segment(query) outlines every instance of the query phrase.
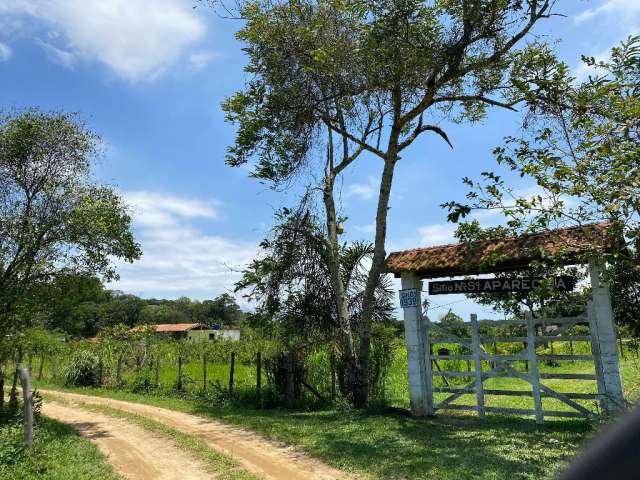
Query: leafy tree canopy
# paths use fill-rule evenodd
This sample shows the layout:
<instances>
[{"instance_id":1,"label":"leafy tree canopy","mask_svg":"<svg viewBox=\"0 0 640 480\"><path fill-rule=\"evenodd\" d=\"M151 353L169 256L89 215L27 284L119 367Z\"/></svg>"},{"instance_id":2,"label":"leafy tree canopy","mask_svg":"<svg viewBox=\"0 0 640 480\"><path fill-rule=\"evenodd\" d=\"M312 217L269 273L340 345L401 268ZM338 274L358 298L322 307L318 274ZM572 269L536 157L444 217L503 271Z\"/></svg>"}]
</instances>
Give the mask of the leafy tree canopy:
<instances>
[{"instance_id":1,"label":"leafy tree canopy","mask_svg":"<svg viewBox=\"0 0 640 480\"><path fill-rule=\"evenodd\" d=\"M69 271L89 275L98 274L109 280L117 276L111 259L118 258L131 262L140 257L141 251L130 230L131 222L126 206L116 192L107 186L96 184L91 177L91 170L99 152L100 140L75 115L59 112L44 112L37 109L24 110L0 115L0 321L5 328L19 328L29 322L29 315L21 315L18 310L34 285L52 280L58 275Z\"/></svg>"},{"instance_id":2,"label":"leafy tree canopy","mask_svg":"<svg viewBox=\"0 0 640 480\"><path fill-rule=\"evenodd\" d=\"M618 322L630 325L639 333L640 303L640 113L638 98L640 91L640 37L631 37L613 49L608 60L598 61L589 57L582 57L585 64L592 69L592 74L584 82L572 78L566 65L556 61L553 95L528 97L521 137L506 137L505 145L495 149L497 162L520 176L535 181L539 193L525 197L504 177L493 172L485 172L479 182L467 178L463 181L471 187L465 203L452 201L443 205L449 209L449 219L456 222L475 210L494 210L502 213L506 219L505 226L497 229L481 229L473 222L460 225L459 235L472 239L501 236L505 233L518 234L558 227L611 220L617 227L611 233L624 240L610 260L610 276L615 314Z\"/></svg>"}]
</instances>

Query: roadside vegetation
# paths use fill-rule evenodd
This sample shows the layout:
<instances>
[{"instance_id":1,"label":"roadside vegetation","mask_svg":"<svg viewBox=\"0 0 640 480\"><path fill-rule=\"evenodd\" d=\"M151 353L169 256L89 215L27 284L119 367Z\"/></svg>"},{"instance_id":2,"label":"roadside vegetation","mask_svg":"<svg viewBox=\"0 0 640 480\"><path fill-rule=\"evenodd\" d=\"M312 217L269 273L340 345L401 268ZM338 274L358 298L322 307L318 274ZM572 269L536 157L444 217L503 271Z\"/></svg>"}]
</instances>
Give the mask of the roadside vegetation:
<instances>
[{"instance_id":1,"label":"roadside vegetation","mask_svg":"<svg viewBox=\"0 0 640 480\"><path fill-rule=\"evenodd\" d=\"M16 480L72 480L89 479L122 480L120 476L115 474L105 458L90 441L81 437L71 428L59 422L43 417L39 417L36 424L33 449L28 450L23 447L22 416L17 413L11 413L6 409L0 409L0 478Z\"/></svg>"},{"instance_id":2,"label":"roadside vegetation","mask_svg":"<svg viewBox=\"0 0 640 480\"><path fill-rule=\"evenodd\" d=\"M49 381L40 383L39 387L113 398L158 406L216 419L258 432L269 438L300 447L332 466L369 478L416 479L437 476L444 479L464 478L497 479L504 478L505 473L516 479L553 478L554 473L563 467L600 428L599 423L572 419L552 419L539 428L529 417L489 415L482 421L470 413L439 413L433 419L418 419L408 416L407 412L388 407L408 408L405 348L399 345L386 381L387 401L367 410L353 409L345 402L318 404L310 399L293 407L255 408L250 392L222 399L200 394L197 388L186 392L164 389L142 393L124 385L117 389L113 386L76 388L68 388ZM640 362L637 351L626 344L621 366L626 399L633 403L640 397ZM532 400L526 397L487 397L487 405L529 408ZM525 384L513 379L489 379L486 388L531 389ZM570 380L561 385L568 391L595 392L593 382ZM576 362L563 367L563 372L584 373L590 368L588 362ZM240 373L238 381L251 386L254 378L250 368ZM228 364L218 364L216 369L228 375ZM462 397L460 403L473 404L473 395ZM555 371L557 367L541 365L542 371ZM198 372L199 362L191 362L192 371ZM549 409L561 409L550 398ZM551 380L545 380L546 385L559 387ZM598 409L593 403L589 408ZM558 348L569 348L561 344Z\"/></svg>"}]
</instances>

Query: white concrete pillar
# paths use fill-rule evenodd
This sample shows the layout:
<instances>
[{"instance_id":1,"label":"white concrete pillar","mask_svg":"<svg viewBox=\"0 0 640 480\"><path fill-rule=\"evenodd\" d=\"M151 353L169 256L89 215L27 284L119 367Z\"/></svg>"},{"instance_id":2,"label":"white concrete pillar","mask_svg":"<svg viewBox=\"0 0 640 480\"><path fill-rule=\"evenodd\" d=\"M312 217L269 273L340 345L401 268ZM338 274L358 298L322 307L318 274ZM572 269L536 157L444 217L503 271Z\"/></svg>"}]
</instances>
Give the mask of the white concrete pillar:
<instances>
[{"instance_id":1,"label":"white concrete pillar","mask_svg":"<svg viewBox=\"0 0 640 480\"><path fill-rule=\"evenodd\" d=\"M599 364L601 379L598 383L600 392L603 396L601 406L606 413L613 414L624 408L623 392L619 368L619 364L616 340L616 334L609 285L601 277L602 265L599 259L592 259L589 264L592 289L592 303L589 314L593 317L590 321L592 332L597 339L600 360Z\"/></svg>"},{"instance_id":2,"label":"white concrete pillar","mask_svg":"<svg viewBox=\"0 0 640 480\"><path fill-rule=\"evenodd\" d=\"M408 306L404 308L404 322L407 351L409 389L412 415L417 416L424 416L434 414L431 371L431 362L429 356L429 347L427 343L428 319L422 313L421 295L422 283L416 275L411 273L403 273L401 277L402 290L408 290L415 289L416 306Z\"/></svg>"}]
</instances>

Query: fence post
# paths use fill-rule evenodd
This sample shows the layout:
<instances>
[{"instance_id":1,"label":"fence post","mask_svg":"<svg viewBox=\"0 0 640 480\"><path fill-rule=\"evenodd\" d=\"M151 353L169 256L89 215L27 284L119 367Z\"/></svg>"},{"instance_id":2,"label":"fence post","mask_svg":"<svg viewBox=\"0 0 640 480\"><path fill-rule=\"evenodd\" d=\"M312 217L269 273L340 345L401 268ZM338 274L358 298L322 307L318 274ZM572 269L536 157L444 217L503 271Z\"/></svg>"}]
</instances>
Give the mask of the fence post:
<instances>
[{"instance_id":1,"label":"fence post","mask_svg":"<svg viewBox=\"0 0 640 480\"><path fill-rule=\"evenodd\" d=\"M483 383L482 376L482 367L480 353L480 341L478 328L477 315L475 314L471 314L472 340L472 348L475 367L475 387L477 403L477 411L480 418L485 416Z\"/></svg>"},{"instance_id":2,"label":"fence post","mask_svg":"<svg viewBox=\"0 0 640 480\"><path fill-rule=\"evenodd\" d=\"M206 388L207 384L207 360L208 360L206 352L203 352L203 388L207 389Z\"/></svg>"},{"instance_id":3,"label":"fence post","mask_svg":"<svg viewBox=\"0 0 640 480\"><path fill-rule=\"evenodd\" d=\"M178 376L177 387L180 392L182 389L182 357L180 356L178 356Z\"/></svg>"},{"instance_id":4,"label":"fence post","mask_svg":"<svg viewBox=\"0 0 640 480\"><path fill-rule=\"evenodd\" d=\"M408 306L403 309L404 313L405 341L406 341L409 385L411 411L414 416L429 416L434 414L431 362L429 336L429 321L422 312L421 296L422 282L414 273L403 273L401 277L402 289L406 291L415 290L415 306Z\"/></svg>"},{"instance_id":5,"label":"fence post","mask_svg":"<svg viewBox=\"0 0 640 480\"><path fill-rule=\"evenodd\" d=\"M295 394L295 388L294 381L295 383L294 366L294 352L289 352L287 359L286 380L286 399L288 407L292 407L293 405Z\"/></svg>"},{"instance_id":6,"label":"fence post","mask_svg":"<svg viewBox=\"0 0 640 480\"><path fill-rule=\"evenodd\" d=\"M331 399L335 402L336 394L336 363L335 346L331 352L330 360L331 374Z\"/></svg>"},{"instance_id":7,"label":"fence post","mask_svg":"<svg viewBox=\"0 0 640 480\"><path fill-rule=\"evenodd\" d=\"M99 385L97 386L101 387L103 386L104 366L103 356L100 356L99 360L98 371L98 381Z\"/></svg>"},{"instance_id":8,"label":"fence post","mask_svg":"<svg viewBox=\"0 0 640 480\"><path fill-rule=\"evenodd\" d=\"M601 398L601 405L606 414L614 414L624 409L624 401L620 374L614 322L609 287L607 283L600 278L602 267L601 261L593 258L590 262L590 276L592 288L592 302L589 314L592 333L596 336L600 358L601 371L604 394Z\"/></svg>"},{"instance_id":9,"label":"fence post","mask_svg":"<svg viewBox=\"0 0 640 480\"><path fill-rule=\"evenodd\" d=\"M121 383L121 379L122 367L123 359L122 355L119 355L117 360L116 373L116 382L119 386Z\"/></svg>"},{"instance_id":10,"label":"fence post","mask_svg":"<svg viewBox=\"0 0 640 480\"><path fill-rule=\"evenodd\" d=\"M45 360L45 354L41 352L40 361L38 375L38 379L39 381L42 380L43 370L43 368Z\"/></svg>"},{"instance_id":11,"label":"fence post","mask_svg":"<svg viewBox=\"0 0 640 480\"><path fill-rule=\"evenodd\" d=\"M160 354L156 354L155 365L155 386L159 388L160 382Z\"/></svg>"},{"instance_id":12,"label":"fence post","mask_svg":"<svg viewBox=\"0 0 640 480\"><path fill-rule=\"evenodd\" d=\"M257 408L262 408L261 384L262 382L262 371L261 352L257 352L256 357L256 390Z\"/></svg>"},{"instance_id":13,"label":"fence post","mask_svg":"<svg viewBox=\"0 0 640 480\"><path fill-rule=\"evenodd\" d=\"M230 364L229 379L229 395L233 394L234 384L234 380L235 358L235 352L231 352Z\"/></svg>"},{"instance_id":14,"label":"fence post","mask_svg":"<svg viewBox=\"0 0 640 480\"><path fill-rule=\"evenodd\" d=\"M30 449L33 443L33 406L31 384L31 373L29 369L24 367L21 363L17 367L17 371L20 378L23 393L24 413L24 444L25 448Z\"/></svg>"},{"instance_id":15,"label":"fence post","mask_svg":"<svg viewBox=\"0 0 640 480\"><path fill-rule=\"evenodd\" d=\"M532 387L532 391L534 402L535 420L537 424L542 424L544 419L543 415L538 367L536 352L536 335L532 313L528 310L525 314L527 329L527 350L530 367L529 370L529 374Z\"/></svg>"}]
</instances>

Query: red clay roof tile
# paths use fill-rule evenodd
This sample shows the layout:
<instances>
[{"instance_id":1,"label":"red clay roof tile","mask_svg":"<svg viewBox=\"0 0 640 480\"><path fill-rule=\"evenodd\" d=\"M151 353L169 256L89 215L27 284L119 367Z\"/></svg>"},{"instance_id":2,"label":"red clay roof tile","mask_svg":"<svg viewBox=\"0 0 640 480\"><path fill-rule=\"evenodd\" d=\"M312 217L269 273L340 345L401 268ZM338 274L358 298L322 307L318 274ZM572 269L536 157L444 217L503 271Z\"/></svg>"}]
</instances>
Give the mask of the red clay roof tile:
<instances>
[{"instance_id":1,"label":"red clay roof tile","mask_svg":"<svg viewBox=\"0 0 640 480\"><path fill-rule=\"evenodd\" d=\"M562 255L564 264L570 264L578 259L581 253L594 249L600 253L610 253L616 242L616 238L609 234L612 223L599 223L553 230L517 237L429 247L390 253L385 262L385 272L399 275L403 272L413 272L423 278L432 278L470 274L491 273L525 268L533 261L546 255L553 256Z\"/></svg>"}]
</instances>

